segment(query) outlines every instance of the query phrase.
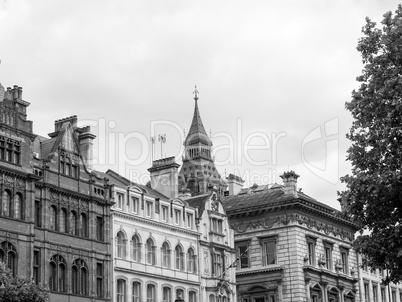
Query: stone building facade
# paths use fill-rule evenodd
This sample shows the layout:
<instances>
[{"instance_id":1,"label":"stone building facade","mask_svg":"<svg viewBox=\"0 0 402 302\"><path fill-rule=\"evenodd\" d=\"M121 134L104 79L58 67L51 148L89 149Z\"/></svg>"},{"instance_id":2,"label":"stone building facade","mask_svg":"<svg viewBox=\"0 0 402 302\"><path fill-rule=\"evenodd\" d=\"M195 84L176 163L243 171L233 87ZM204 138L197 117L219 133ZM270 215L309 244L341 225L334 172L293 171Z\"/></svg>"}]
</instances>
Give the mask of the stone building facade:
<instances>
[{"instance_id":1,"label":"stone building facade","mask_svg":"<svg viewBox=\"0 0 402 302\"><path fill-rule=\"evenodd\" d=\"M359 265L359 285L360 291L359 293L360 301L365 302L402 302L402 284L397 284L391 283L387 285L382 284L382 280L387 276L387 271L382 269L373 269L366 266ZM362 263L361 255L358 255L359 263Z\"/></svg>"},{"instance_id":2,"label":"stone building facade","mask_svg":"<svg viewBox=\"0 0 402 302\"><path fill-rule=\"evenodd\" d=\"M225 197L222 200L231 224L235 231L235 243L238 253L238 260L236 276L238 302L285 302L295 301L318 302L342 302L359 301L358 294L358 258L351 245L356 229L355 225L343 217L341 213L297 190L297 174L292 171L282 174L284 185L260 186L255 185L250 188L239 190L238 194Z\"/></svg>"},{"instance_id":3,"label":"stone building facade","mask_svg":"<svg viewBox=\"0 0 402 302\"><path fill-rule=\"evenodd\" d=\"M109 240L110 234L110 209L109 186L106 180L99 177L91 171L90 161L92 142L95 137L90 131L89 127L77 128L77 117L73 116L56 121L54 130L47 138L34 134L31 121L27 120L27 108L30 104L22 99L22 88L17 86L6 90L0 85L0 170L1 201L0 206L0 260L4 261L14 274L25 277L49 287L51 301L110 301L111 252Z\"/></svg>"},{"instance_id":4,"label":"stone building facade","mask_svg":"<svg viewBox=\"0 0 402 302\"><path fill-rule=\"evenodd\" d=\"M113 257L114 261L113 292L114 301L155 301L172 302L178 298L190 302L208 301L235 301L235 274L233 269L226 269L226 264L234 261L236 257L233 242L233 233L230 229L227 217L222 206L218 201L216 192L195 197L183 196L178 197L177 174L178 166L172 157L155 161L150 169L151 181L148 186L134 183L110 170L104 175L109 179L115 204L112 210ZM160 191L165 192L164 196Z\"/></svg>"}]
</instances>

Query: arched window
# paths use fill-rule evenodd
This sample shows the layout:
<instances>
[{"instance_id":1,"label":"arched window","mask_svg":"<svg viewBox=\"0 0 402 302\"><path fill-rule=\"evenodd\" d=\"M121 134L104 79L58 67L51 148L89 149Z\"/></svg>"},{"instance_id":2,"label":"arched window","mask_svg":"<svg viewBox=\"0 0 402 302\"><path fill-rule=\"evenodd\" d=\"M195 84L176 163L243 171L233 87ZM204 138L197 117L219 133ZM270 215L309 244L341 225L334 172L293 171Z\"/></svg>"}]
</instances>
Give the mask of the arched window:
<instances>
[{"instance_id":1,"label":"arched window","mask_svg":"<svg viewBox=\"0 0 402 302\"><path fill-rule=\"evenodd\" d=\"M156 300L156 293L155 286L152 284L148 284L147 287L147 302L155 302Z\"/></svg>"},{"instance_id":2,"label":"arched window","mask_svg":"<svg viewBox=\"0 0 402 302\"><path fill-rule=\"evenodd\" d=\"M138 302L140 301L141 293L141 284L138 282L133 282L132 285L132 302Z\"/></svg>"},{"instance_id":3,"label":"arched window","mask_svg":"<svg viewBox=\"0 0 402 302\"><path fill-rule=\"evenodd\" d=\"M188 260L187 263L187 271L191 273L196 273L196 260L194 251L191 247L190 249L189 247L187 255Z\"/></svg>"},{"instance_id":4,"label":"arched window","mask_svg":"<svg viewBox=\"0 0 402 302\"><path fill-rule=\"evenodd\" d=\"M191 302L197 302L196 296L196 292L194 291L190 291L189 293L189 297L188 301Z\"/></svg>"},{"instance_id":5,"label":"arched window","mask_svg":"<svg viewBox=\"0 0 402 302\"><path fill-rule=\"evenodd\" d=\"M164 242L162 246L162 266L168 268L170 268L170 253L169 244L166 242Z\"/></svg>"},{"instance_id":6,"label":"arched window","mask_svg":"<svg viewBox=\"0 0 402 302\"><path fill-rule=\"evenodd\" d=\"M81 237L86 237L84 238L88 237L88 224L87 217L85 213L81 213Z\"/></svg>"},{"instance_id":7,"label":"arched window","mask_svg":"<svg viewBox=\"0 0 402 302\"><path fill-rule=\"evenodd\" d=\"M71 278L71 287L72 293L77 294L79 293L79 270L78 268L74 263L72 267Z\"/></svg>"},{"instance_id":8,"label":"arched window","mask_svg":"<svg viewBox=\"0 0 402 302\"><path fill-rule=\"evenodd\" d=\"M209 297L209 302L215 302L215 296L212 294L210 294Z\"/></svg>"},{"instance_id":9,"label":"arched window","mask_svg":"<svg viewBox=\"0 0 402 302\"><path fill-rule=\"evenodd\" d=\"M176 258L175 265L175 269L178 270L184 270L184 255L182 251L182 249L180 245L177 245L175 249L175 260Z\"/></svg>"},{"instance_id":10,"label":"arched window","mask_svg":"<svg viewBox=\"0 0 402 302\"><path fill-rule=\"evenodd\" d=\"M22 202L22 197L20 193L17 193L14 198L14 218L19 219L23 219L22 211L23 207Z\"/></svg>"},{"instance_id":11,"label":"arched window","mask_svg":"<svg viewBox=\"0 0 402 302\"><path fill-rule=\"evenodd\" d=\"M55 255L51 257L49 265L49 284L50 290L54 291L65 292L66 290L66 284L67 268L65 259L61 256L59 255Z\"/></svg>"},{"instance_id":12,"label":"arched window","mask_svg":"<svg viewBox=\"0 0 402 302\"><path fill-rule=\"evenodd\" d=\"M176 289L176 299L180 299L184 300L184 291L181 289Z\"/></svg>"},{"instance_id":13,"label":"arched window","mask_svg":"<svg viewBox=\"0 0 402 302\"><path fill-rule=\"evenodd\" d=\"M75 211L71 211L70 216L70 234L75 235L79 234L78 233L77 222L78 219L77 214Z\"/></svg>"},{"instance_id":14,"label":"arched window","mask_svg":"<svg viewBox=\"0 0 402 302\"><path fill-rule=\"evenodd\" d=\"M56 230L57 220L57 210L56 206L52 205L49 209L49 229L54 231Z\"/></svg>"},{"instance_id":15,"label":"arched window","mask_svg":"<svg viewBox=\"0 0 402 302\"><path fill-rule=\"evenodd\" d=\"M54 262L50 262L49 267L49 287L51 291L57 291L57 281L56 283L57 277L57 266Z\"/></svg>"},{"instance_id":16,"label":"arched window","mask_svg":"<svg viewBox=\"0 0 402 302\"><path fill-rule=\"evenodd\" d=\"M163 287L163 294L162 301L165 302L172 302L171 288L167 287Z\"/></svg>"},{"instance_id":17,"label":"arched window","mask_svg":"<svg viewBox=\"0 0 402 302\"><path fill-rule=\"evenodd\" d=\"M117 257L124 259L125 259L125 252L126 248L125 243L125 236L123 232L121 231L120 230L117 234Z\"/></svg>"},{"instance_id":18,"label":"arched window","mask_svg":"<svg viewBox=\"0 0 402 302\"><path fill-rule=\"evenodd\" d=\"M132 238L132 260L138 262L140 262L141 258L141 248L140 250L141 245L139 237L136 235L135 234Z\"/></svg>"},{"instance_id":19,"label":"arched window","mask_svg":"<svg viewBox=\"0 0 402 302\"><path fill-rule=\"evenodd\" d=\"M117 279L117 285L116 294L117 302L125 302L125 294L126 288L125 290L126 285L126 281L123 279Z\"/></svg>"},{"instance_id":20,"label":"arched window","mask_svg":"<svg viewBox=\"0 0 402 302\"><path fill-rule=\"evenodd\" d=\"M17 252L13 244L9 242L5 241L1 243L0 248L0 260L5 263L8 269L10 269L11 273L15 277L17 273Z\"/></svg>"},{"instance_id":21,"label":"arched window","mask_svg":"<svg viewBox=\"0 0 402 302\"><path fill-rule=\"evenodd\" d=\"M150 237L146 242L146 263L154 265L155 263L155 251L153 241Z\"/></svg>"},{"instance_id":22,"label":"arched window","mask_svg":"<svg viewBox=\"0 0 402 302\"><path fill-rule=\"evenodd\" d=\"M60 222L59 227L59 231L64 233L67 232L67 220L68 222L67 215L67 210L63 208L60 211L60 216L59 220Z\"/></svg>"},{"instance_id":23,"label":"arched window","mask_svg":"<svg viewBox=\"0 0 402 302\"><path fill-rule=\"evenodd\" d=\"M10 211L11 193L7 190L5 190L2 195L2 215L5 216L10 216Z\"/></svg>"},{"instance_id":24,"label":"arched window","mask_svg":"<svg viewBox=\"0 0 402 302\"><path fill-rule=\"evenodd\" d=\"M86 264L84 260L80 259L78 259L73 262L72 269L71 279L72 285L72 292L75 294L84 295L88 295L88 269Z\"/></svg>"}]
</instances>

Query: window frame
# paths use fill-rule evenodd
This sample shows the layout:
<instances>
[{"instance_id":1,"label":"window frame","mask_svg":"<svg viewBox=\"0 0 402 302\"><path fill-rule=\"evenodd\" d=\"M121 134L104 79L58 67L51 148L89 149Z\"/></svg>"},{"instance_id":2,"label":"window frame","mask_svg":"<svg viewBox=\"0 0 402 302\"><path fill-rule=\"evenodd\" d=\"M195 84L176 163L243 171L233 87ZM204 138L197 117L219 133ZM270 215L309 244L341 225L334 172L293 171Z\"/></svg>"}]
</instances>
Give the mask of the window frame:
<instances>
[{"instance_id":1,"label":"window frame","mask_svg":"<svg viewBox=\"0 0 402 302\"><path fill-rule=\"evenodd\" d=\"M242 242L236 242L235 245L236 252L237 256L236 269L237 270L245 268L250 268L251 264L250 259L250 242L248 241L244 241ZM247 265L245 266L243 266L243 260L247 259Z\"/></svg>"},{"instance_id":2,"label":"window frame","mask_svg":"<svg viewBox=\"0 0 402 302\"><path fill-rule=\"evenodd\" d=\"M317 238L309 235L306 235L307 252L308 264L312 266L316 266L316 250Z\"/></svg>"},{"instance_id":3,"label":"window frame","mask_svg":"<svg viewBox=\"0 0 402 302\"><path fill-rule=\"evenodd\" d=\"M274 235L272 236L259 238L260 240L261 251L262 259L262 265L265 266L273 265L277 265L277 245L278 235ZM271 252L268 254L267 248L269 243L273 243L274 246L273 253ZM267 263L272 261L268 261L269 259L269 255L273 255L273 261L275 263Z\"/></svg>"},{"instance_id":4,"label":"window frame","mask_svg":"<svg viewBox=\"0 0 402 302\"><path fill-rule=\"evenodd\" d=\"M121 278L118 278L116 281L116 302L125 302L126 292L126 280Z\"/></svg>"},{"instance_id":5,"label":"window frame","mask_svg":"<svg viewBox=\"0 0 402 302\"><path fill-rule=\"evenodd\" d=\"M325 268L332 271L333 269L333 249L334 243L328 241L324 241L323 239L324 248L325 260Z\"/></svg>"},{"instance_id":6,"label":"window frame","mask_svg":"<svg viewBox=\"0 0 402 302\"><path fill-rule=\"evenodd\" d=\"M342 272L345 274L349 274L349 249L344 247L340 247L341 263L342 268Z\"/></svg>"}]
</instances>

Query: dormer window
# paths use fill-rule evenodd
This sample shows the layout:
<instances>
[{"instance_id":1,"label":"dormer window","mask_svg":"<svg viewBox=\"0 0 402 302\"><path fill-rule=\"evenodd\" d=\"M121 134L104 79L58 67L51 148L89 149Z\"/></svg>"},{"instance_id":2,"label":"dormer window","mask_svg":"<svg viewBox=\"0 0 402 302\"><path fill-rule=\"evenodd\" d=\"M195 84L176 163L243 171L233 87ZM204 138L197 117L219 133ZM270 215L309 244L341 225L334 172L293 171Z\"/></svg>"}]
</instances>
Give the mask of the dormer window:
<instances>
[{"instance_id":1,"label":"dormer window","mask_svg":"<svg viewBox=\"0 0 402 302\"><path fill-rule=\"evenodd\" d=\"M175 219L175 223L176 225L180 225L180 221L181 211L177 209L174 210L175 217L174 215Z\"/></svg>"},{"instance_id":2,"label":"dormer window","mask_svg":"<svg viewBox=\"0 0 402 302\"><path fill-rule=\"evenodd\" d=\"M146 204L146 216L152 218L153 216L153 202L151 201L147 201Z\"/></svg>"},{"instance_id":3,"label":"dormer window","mask_svg":"<svg viewBox=\"0 0 402 302\"><path fill-rule=\"evenodd\" d=\"M122 209L123 207L123 199L124 195L120 193L117 193L117 207L118 209Z\"/></svg>"}]
</instances>

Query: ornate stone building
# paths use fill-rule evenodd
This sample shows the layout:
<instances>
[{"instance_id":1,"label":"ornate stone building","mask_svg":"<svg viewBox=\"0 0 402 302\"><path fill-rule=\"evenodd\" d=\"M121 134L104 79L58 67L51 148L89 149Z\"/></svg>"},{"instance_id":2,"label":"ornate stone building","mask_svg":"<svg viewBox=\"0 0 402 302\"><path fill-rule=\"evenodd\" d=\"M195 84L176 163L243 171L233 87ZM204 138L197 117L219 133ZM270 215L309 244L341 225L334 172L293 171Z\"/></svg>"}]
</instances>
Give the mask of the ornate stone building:
<instances>
[{"instance_id":1,"label":"ornate stone building","mask_svg":"<svg viewBox=\"0 0 402 302\"><path fill-rule=\"evenodd\" d=\"M77 128L77 117L73 116L56 121L54 130L47 138L34 134L31 121L27 120L27 108L30 104L22 99L22 88L17 86L5 90L0 84L0 188L1 192L0 215L0 260L4 261L13 273L23 277L32 278L34 282L50 286L50 301L110 301L110 295L111 255L109 237L110 205L109 186L106 180L99 177L91 171L92 141L95 137L90 131L89 127Z\"/></svg>"},{"instance_id":2,"label":"ornate stone building","mask_svg":"<svg viewBox=\"0 0 402 302\"><path fill-rule=\"evenodd\" d=\"M373 269L366 266L361 267L359 264L359 283L360 291L359 293L360 301L369 302L369 301L378 302L402 302L402 284L397 284L391 283L387 285L382 284L382 280L387 276L387 271L382 269ZM358 255L359 263L363 263L360 255Z\"/></svg>"},{"instance_id":3,"label":"ornate stone building","mask_svg":"<svg viewBox=\"0 0 402 302\"><path fill-rule=\"evenodd\" d=\"M238 302L274 302L278 301L335 302L359 301L358 294L358 258L351 245L357 227L347 219L338 211L297 190L297 174L292 171L282 174L284 185L260 186L255 185L248 189L237 190L237 194L225 197L222 200L231 224L235 231L235 243L238 253L238 261L236 275ZM237 178L237 184L242 183Z\"/></svg>"},{"instance_id":4,"label":"ornate stone building","mask_svg":"<svg viewBox=\"0 0 402 302\"><path fill-rule=\"evenodd\" d=\"M223 196L225 190L227 185L217 170L212 155L212 142L206 132L202 122L198 106L198 91L195 89L194 95L195 105L193 117L190 129L184 142L184 151L182 168L179 173L179 185L182 192L189 190L193 196L208 193L212 191L212 188L215 188L219 196Z\"/></svg>"},{"instance_id":5,"label":"ornate stone building","mask_svg":"<svg viewBox=\"0 0 402 302\"><path fill-rule=\"evenodd\" d=\"M151 181L148 186L134 183L110 170L103 176L109 178L115 205L112 210L113 224L113 237L114 281L113 292L114 301L158 301L171 302L179 298L189 302L210 301L219 301L224 302L235 301L235 274L233 269L227 269L228 264L232 263L235 259L233 235L223 208L217 197L217 193L213 192L195 197L184 196L178 197L178 166L173 157L155 161L150 169Z\"/></svg>"}]
</instances>

